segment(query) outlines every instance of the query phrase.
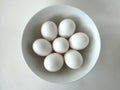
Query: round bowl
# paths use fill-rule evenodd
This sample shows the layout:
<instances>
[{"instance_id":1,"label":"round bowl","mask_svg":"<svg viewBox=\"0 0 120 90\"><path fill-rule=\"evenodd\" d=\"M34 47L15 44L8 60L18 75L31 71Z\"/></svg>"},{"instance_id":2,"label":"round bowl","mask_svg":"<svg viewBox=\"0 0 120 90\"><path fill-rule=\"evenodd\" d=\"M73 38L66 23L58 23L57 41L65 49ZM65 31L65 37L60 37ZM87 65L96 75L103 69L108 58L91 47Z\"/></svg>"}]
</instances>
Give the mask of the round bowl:
<instances>
[{"instance_id":1,"label":"round bowl","mask_svg":"<svg viewBox=\"0 0 120 90\"><path fill-rule=\"evenodd\" d=\"M30 69L38 76L44 80L51 82L58 83L65 83L75 81L80 79L84 76L93 68L97 61L99 56L101 45L101 43L99 33L97 28L96 27L96 26L90 17L82 11L81 10L71 6L65 5L58 5L56 6L51 6L44 9L40 11L32 17L26 26L23 33L22 40L22 52L25 60ZM90 40L88 47L83 50L82 50L79 52L83 55L84 61L83 65L78 69L74 70L69 69L65 64L62 69L59 71L54 73L46 71L43 65L44 57L37 56L33 51L32 49L32 45L35 40L39 38L42 38L40 31L41 25L46 21L50 20L54 22L58 25L63 19L67 19L65 18L69 18L75 21L76 25L76 32L83 32L87 34L89 36Z\"/></svg>"}]
</instances>

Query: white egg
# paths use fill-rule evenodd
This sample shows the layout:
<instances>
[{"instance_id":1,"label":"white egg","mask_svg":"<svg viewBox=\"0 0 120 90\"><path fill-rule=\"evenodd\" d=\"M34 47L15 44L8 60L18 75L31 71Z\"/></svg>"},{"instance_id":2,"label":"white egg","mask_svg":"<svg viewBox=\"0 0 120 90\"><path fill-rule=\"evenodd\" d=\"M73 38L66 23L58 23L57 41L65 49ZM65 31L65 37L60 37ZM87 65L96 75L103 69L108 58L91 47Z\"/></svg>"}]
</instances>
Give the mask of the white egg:
<instances>
[{"instance_id":1,"label":"white egg","mask_svg":"<svg viewBox=\"0 0 120 90\"><path fill-rule=\"evenodd\" d=\"M44 39L38 39L34 41L32 46L33 50L37 55L42 56L46 56L52 52L52 46L50 42Z\"/></svg>"},{"instance_id":2,"label":"white egg","mask_svg":"<svg viewBox=\"0 0 120 90\"><path fill-rule=\"evenodd\" d=\"M59 35L66 38L70 37L75 31L76 27L75 22L73 20L69 19L64 19L64 20L60 22L59 27Z\"/></svg>"},{"instance_id":3,"label":"white egg","mask_svg":"<svg viewBox=\"0 0 120 90\"><path fill-rule=\"evenodd\" d=\"M44 23L43 24L41 27L41 35L46 39L50 41L54 40L56 37L58 32L57 31L57 27L55 23L51 21L48 21Z\"/></svg>"},{"instance_id":4,"label":"white egg","mask_svg":"<svg viewBox=\"0 0 120 90\"><path fill-rule=\"evenodd\" d=\"M53 47L54 51L58 52L59 53L65 53L69 48L69 43L65 38L60 37L56 38L53 42Z\"/></svg>"},{"instance_id":5,"label":"white egg","mask_svg":"<svg viewBox=\"0 0 120 90\"><path fill-rule=\"evenodd\" d=\"M59 54L55 53L53 53L49 55L45 58L44 63L44 65L45 69L51 72L55 72L60 70L62 67L64 63L63 56Z\"/></svg>"},{"instance_id":6,"label":"white egg","mask_svg":"<svg viewBox=\"0 0 120 90\"><path fill-rule=\"evenodd\" d=\"M76 33L70 37L69 41L70 43L70 47L77 50L81 50L87 47L89 43L89 38L85 33L79 32L77 33Z\"/></svg>"},{"instance_id":7,"label":"white egg","mask_svg":"<svg viewBox=\"0 0 120 90\"><path fill-rule=\"evenodd\" d=\"M70 68L72 69L76 69L80 68L81 64L82 66L83 61L83 57L82 56L78 51L74 50L69 50L64 56L66 65Z\"/></svg>"}]
</instances>

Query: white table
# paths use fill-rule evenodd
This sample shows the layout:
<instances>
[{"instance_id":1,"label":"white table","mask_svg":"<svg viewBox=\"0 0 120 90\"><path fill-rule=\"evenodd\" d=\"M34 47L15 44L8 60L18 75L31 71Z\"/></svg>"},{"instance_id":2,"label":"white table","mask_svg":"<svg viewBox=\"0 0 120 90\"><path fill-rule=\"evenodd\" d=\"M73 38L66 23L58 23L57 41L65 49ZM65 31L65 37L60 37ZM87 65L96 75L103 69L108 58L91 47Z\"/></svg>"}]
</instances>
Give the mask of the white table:
<instances>
[{"instance_id":1,"label":"white table","mask_svg":"<svg viewBox=\"0 0 120 90\"><path fill-rule=\"evenodd\" d=\"M68 0L0 0L0 90L120 90L120 0ZM22 55L21 48L21 39L24 28L30 18L37 12L43 8L51 5L55 5L58 4L67 4L72 5L79 8L88 14L95 22L99 30L101 36L102 46L100 57L97 63L90 73L82 79L72 83L66 84L56 84L47 82L42 80L33 73L26 64Z\"/></svg>"}]
</instances>

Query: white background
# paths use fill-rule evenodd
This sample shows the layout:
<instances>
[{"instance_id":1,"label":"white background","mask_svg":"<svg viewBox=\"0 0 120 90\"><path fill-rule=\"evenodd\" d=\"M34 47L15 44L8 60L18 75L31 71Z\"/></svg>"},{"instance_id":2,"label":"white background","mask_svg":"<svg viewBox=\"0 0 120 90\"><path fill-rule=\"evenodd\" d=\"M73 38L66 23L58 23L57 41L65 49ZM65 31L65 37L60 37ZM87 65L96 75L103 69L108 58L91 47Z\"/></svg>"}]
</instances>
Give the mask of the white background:
<instances>
[{"instance_id":1,"label":"white background","mask_svg":"<svg viewBox=\"0 0 120 90\"><path fill-rule=\"evenodd\" d=\"M0 90L120 90L120 0L0 0ZM30 18L37 12L43 8L44 8L51 5L55 5L57 4L67 4L72 5L78 8L79 8L85 12L93 19L97 26L99 30L101 37L102 44L102 48L99 60L95 66L89 74L83 78L75 82L66 84L55 84L47 82L42 80L33 73L32 72L26 64L22 55L21 48L21 39L24 28Z\"/></svg>"}]
</instances>

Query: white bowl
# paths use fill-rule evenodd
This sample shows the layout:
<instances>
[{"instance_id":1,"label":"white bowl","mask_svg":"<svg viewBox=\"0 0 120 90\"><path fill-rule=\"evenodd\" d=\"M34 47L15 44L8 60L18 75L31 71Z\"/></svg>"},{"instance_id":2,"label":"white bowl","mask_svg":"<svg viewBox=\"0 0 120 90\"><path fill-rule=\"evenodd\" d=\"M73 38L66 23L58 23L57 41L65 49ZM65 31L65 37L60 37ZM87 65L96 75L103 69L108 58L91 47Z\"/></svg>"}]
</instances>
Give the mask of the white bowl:
<instances>
[{"instance_id":1,"label":"white bowl","mask_svg":"<svg viewBox=\"0 0 120 90\"><path fill-rule=\"evenodd\" d=\"M82 11L81 10L71 6L65 5L56 5L58 6L54 6L48 7L40 11L31 18L26 27L23 34L22 41L22 52L25 60L30 69L38 76L43 79L50 82L61 83L71 82L74 81L78 80L84 76L93 68L97 61L99 56L101 45L100 37L97 29L95 24L94 23L91 18ZM65 18L69 18L73 19L76 23L77 29L76 28L77 33L78 31L86 33L89 37L90 38L90 42L88 47L81 51L80 51L83 56L84 60L82 67L76 70L73 70L69 69L65 64L64 66L60 71L53 73L46 71L43 65L44 58L36 55L33 51L32 49L32 45L34 41L35 40L42 37L40 32L41 24L48 20L54 21L57 25Z\"/></svg>"}]
</instances>

